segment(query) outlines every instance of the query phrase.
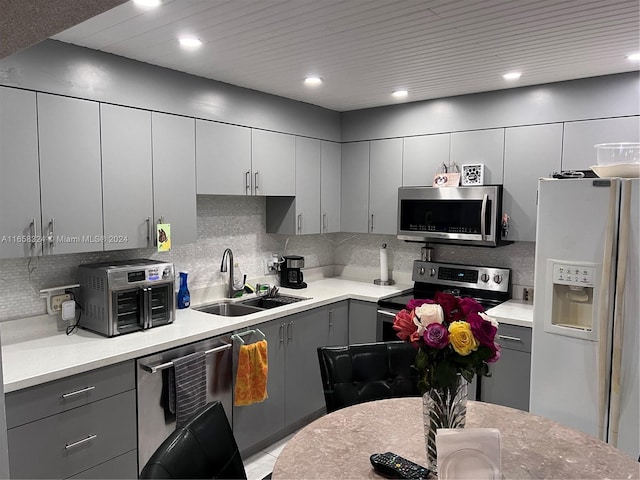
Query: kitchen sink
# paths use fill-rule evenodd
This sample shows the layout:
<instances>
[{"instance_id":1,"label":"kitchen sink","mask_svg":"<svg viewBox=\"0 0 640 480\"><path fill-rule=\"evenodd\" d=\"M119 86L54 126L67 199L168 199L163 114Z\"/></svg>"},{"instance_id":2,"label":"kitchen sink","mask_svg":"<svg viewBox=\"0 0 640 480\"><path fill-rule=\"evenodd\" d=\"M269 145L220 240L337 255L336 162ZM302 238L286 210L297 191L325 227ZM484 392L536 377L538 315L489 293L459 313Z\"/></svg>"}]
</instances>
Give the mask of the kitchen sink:
<instances>
[{"instance_id":1,"label":"kitchen sink","mask_svg":"<svg viewBox=\"0 0 640 480\"><path fill-rule=\"evenodd\" d=\"M262 308L258 308L240 303L219 302L216 303L205 305L195 308L195 310L206 313L229 317L242 316L262 311Z\"/></svg>"},{"instance_id":2,"label":"kitchen sink","mask_svg":"<svg viewBox=\"0 0 640 480\"><path fill-rule=\"evenodd\" d=\"M239 302L244 305L255 307L262 309L269 309L283 306L301 301L308 299L303 297L298 297L286 295L281 295L279 294L273 297L260 297L252 298Z\"/></svg>"},{"instance_id":3,"label":"kitchen sink","mask_svg":"<svg viewBox=\"0 0 640 480\"><path fill-rule=\"evenodd\" d=\"M303 297L298 297L279 294L273 297L258 297L252 298L242 301L230 302L232 301L223 301L195 307L194 310L216 315L231 317L242 316L262 311L269 309L283 306L308 299Z\"/></svg>"}]
</instances>

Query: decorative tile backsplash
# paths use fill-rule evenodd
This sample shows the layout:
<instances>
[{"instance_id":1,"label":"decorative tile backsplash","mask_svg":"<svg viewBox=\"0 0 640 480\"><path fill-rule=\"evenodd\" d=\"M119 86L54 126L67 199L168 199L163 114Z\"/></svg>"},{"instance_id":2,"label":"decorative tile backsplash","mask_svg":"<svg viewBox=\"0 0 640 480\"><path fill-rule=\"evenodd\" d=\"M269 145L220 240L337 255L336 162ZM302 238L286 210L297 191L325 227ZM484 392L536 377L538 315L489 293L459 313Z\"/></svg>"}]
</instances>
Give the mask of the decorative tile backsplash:
<instances>
[{"instance_id":1,"label":"decorative tile backsplash","mask_svg":"<svg viewBox=\"0 0 640 480\"><path fill-rule=\"evenodd\" d=\"M222 254L227 247L233 249L234 259L249 279L263 276L263 259L270 257L272 253L301 255L305 257L305 267L316 267L336 264L379 268L379 249L382 243L388 243L389 265L391 270L410 272L413 260L419 258L422 244L401 241L390 235L351 234L345 233L321 235L289 236L265 233L265 197L197 196L198 240L196 244L173 247L171 252L159 253L152 249L144 249L47 256L30 259L0 259L0 321L47 313L45 303L39 296L40 289L77 283L77 268L79 264L123 259L150 258L173 262L177 271L189 271L189 286L194 289L224 283L226 274L220 273ZM495 249L434 245L435 260L513 268L513 284L533 285L534 244L523 242Z\"/></svg>"}]
</instances>

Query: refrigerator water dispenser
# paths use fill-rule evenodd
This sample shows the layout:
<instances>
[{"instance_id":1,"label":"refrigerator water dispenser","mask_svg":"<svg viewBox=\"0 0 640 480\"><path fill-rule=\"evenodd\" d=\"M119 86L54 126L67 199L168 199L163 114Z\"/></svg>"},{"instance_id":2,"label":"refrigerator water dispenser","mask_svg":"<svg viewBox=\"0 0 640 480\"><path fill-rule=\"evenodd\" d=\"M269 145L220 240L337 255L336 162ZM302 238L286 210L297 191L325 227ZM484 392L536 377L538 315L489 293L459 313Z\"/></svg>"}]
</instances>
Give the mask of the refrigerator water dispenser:
<instances>
[{"instance_id":1,"label":"refrigerator water dispenser","mask_svg":"<svg viewBox=\"0 0 640 480\"><path fill-rule=\"evenodd\" d=\"M596 341L598 333L596 321L596 301L597 297L596 284L598 269L598 264L581 262L567 262L550 259L547 262L547 297L550 301L546 304L545 331L556 334Z\"/></svg>"}]
</instances>

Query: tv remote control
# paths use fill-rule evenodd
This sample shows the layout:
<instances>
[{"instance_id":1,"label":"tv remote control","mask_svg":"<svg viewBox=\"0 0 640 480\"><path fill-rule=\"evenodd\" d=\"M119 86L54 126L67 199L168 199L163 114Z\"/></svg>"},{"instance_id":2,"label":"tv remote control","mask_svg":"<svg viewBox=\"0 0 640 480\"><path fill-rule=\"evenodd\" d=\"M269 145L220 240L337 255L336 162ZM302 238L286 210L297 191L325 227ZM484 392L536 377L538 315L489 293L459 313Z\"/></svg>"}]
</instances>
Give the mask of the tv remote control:
<instances>
[{"instance_id":1,"label":"tv remote control","mask_svg":"<svg viewBox=\"0 0 640 480\"><path fill-rule=\"evenodd\" d=\"M375 470L382 475L387 477L401 479L425 479L429 478L429 470L396 454L389 452L374 454L370 455L370 460Z\"/></svg>"}]
</instances>

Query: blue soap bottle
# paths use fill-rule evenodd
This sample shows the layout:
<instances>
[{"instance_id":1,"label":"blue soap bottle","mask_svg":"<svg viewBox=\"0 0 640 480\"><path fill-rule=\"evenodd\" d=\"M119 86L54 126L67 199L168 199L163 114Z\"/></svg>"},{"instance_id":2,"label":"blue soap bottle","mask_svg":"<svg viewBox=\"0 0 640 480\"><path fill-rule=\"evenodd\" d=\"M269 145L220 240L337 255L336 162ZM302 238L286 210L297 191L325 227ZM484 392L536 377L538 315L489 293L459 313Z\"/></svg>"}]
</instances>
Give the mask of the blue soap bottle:
<instances>
[{"instance_id":1,"label":"blue soap bottle","mask_svg":"<svg viewBox=\"0 0 640 480\"><path fill-rule=\"evenodd\" d=\"M180 280L179 285L179 290L177 296L177 307L180 309L188 308L190 305L190 295L187 284L187 272L180 272L179 275Z\"/></svg>"}]
</instances>

